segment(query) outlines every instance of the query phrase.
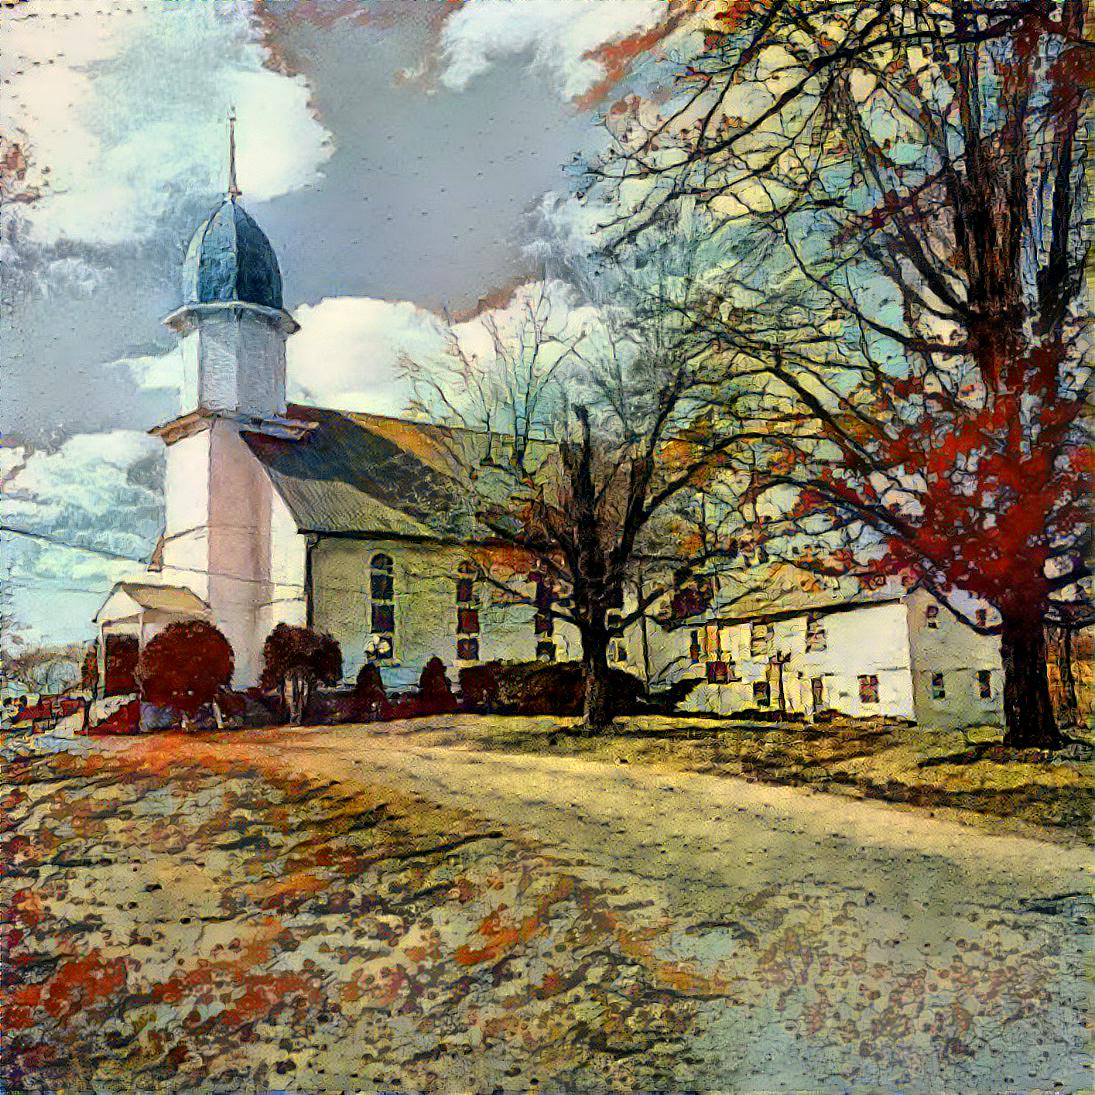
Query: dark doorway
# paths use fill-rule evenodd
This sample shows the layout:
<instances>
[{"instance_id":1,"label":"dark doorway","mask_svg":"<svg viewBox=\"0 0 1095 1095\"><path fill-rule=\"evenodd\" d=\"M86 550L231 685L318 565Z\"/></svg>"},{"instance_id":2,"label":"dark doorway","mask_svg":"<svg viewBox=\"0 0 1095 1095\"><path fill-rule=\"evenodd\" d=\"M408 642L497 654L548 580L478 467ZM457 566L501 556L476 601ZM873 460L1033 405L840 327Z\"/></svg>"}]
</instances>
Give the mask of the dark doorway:
<instances>
[{"instance_id":1,"label":"dark doorway","mask_svg":"<svg viewBox=\"0 0 1095 1095\"><path fill-rule=\"evenodd\" d=\"M138 691L135 676L139 652L139 644L136 637L127 635L106 635L105 640L105 679L104 696L130 694Z\"/></svg>"}]
</instances>

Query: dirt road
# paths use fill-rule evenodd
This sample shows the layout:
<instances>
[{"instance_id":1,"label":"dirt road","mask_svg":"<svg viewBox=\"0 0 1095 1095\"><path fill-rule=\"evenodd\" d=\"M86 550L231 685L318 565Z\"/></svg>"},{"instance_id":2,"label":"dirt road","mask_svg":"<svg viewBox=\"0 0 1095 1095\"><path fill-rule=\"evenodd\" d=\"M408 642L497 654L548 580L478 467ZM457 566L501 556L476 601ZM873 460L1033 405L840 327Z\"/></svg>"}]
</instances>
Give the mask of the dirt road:
<instances>
[{"instance_id":1,"label":"dirt road","mask_svg":"<svg viewBox=\"0 0 1095 1095\"><path fill-rule=\"evenodd\" d=\"M692 1048L706 1059L700 1072L680 1071L673 1083L745 1090L832 1090L849 1083L922 1089L1082 1088L1081 1047L1087 990L1082 973L1085 932L1093 911L1087 894L1087 853L1033 840L988 836L967 827L876 804L732 780L544 757L511 756L416 745L412 739L345 729L254 742L272 761L289 756L294 767L322 777L385 784L464 810L535 841L588 883L641 910L644 926L657 925L666 956L691 960L704 975L726 980L727 996L702 1007Z\"/></svg>"},{"instance_id":2,"label":"dirt road","mask_svg":"<svg viewBox=\"0 0 1095 1095\"><path fill-rule=\"evenodd\" d=\"M292 861L303 904L270 904L269 888L285 887L286 869L268 825L262 856L220 868L262 894L257 920L232 886L218 900L215 879L202 881L206 920L234 917L237 936L263 925L263 976L297 978L287 999L302 994L299 1031L280 1010L246 1026L246 1046L225 1038L223 1015L242 1011L228 982L194 1008L210 1031L171 1048L191 1091L202 1076L310 1092L387 1087L439 1090L628 1090L993 1092L1077 1091L1089 1086L1084 1030L1089 1000L1082 967L1091 915L1084 850L978 831L878 804L695 774L416 744L415 738L343 728L227 735L185 745L185 756L205 771L251 772L272 788L311 786L374 819L387 812L368 854L358 845L310 853L306 874ZM146 770L160 745L108 745L110 761ZM233 807L237 846L257 823L259 787L246 810ZM172 1087L165 1075L145 1067L140 1086ZM155 868L165 878L179 878L182 867L169 857ZM322 1042L305 1021L307 1009L322 1017ZM191 800L210 792L191 770ZM263 1042L283 1047L272 1057L259 1052Z\"/></svg>"}]
</instances>

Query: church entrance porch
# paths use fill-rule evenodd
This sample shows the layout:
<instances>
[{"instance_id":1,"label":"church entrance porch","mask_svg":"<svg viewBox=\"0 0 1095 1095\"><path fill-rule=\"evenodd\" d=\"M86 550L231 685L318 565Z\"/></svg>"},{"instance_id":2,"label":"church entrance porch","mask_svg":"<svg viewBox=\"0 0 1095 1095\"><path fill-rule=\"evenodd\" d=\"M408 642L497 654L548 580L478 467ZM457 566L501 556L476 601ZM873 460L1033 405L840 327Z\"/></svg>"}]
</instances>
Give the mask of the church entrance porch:
<instances>
[{"instance_id":1,"label":"church entrance porch","mask_svg":"<svg viewBox=\"0 0 1095 1095\"><path fill-rule=\"evenodd\" d=\"M171 623L188 620L209 618L209 606L188 588L140 582L121 582L116 584L94 620L99 627L97 693L101 697L133 696L137 691L135 672L140 651L153 636Z\"/></svg>"}]
</instances>

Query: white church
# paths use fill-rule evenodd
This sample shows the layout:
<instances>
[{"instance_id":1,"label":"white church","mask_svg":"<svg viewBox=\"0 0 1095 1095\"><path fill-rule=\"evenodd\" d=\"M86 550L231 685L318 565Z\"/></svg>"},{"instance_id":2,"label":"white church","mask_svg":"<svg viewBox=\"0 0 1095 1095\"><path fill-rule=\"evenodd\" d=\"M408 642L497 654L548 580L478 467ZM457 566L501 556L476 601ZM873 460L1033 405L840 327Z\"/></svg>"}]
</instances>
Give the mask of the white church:
<instances>
[{"instance_id":1,"label":"white church","mask_svg":"<svg viewBox=\"0 0 1095 1095\"><path fill-rule=\"evenodd\" d=\"M479 577L491 545L474 542L473 520L451 470L452 431L418 421L286 404L286 341L299 327L284 306L280 267L270 241L241 204L233 166L227 196L194 233L183 264L181 305L163 320L178 337L183 363L185 413L152 430L166 445L165 526L147 570L116 585L97 614L101 695L131 692L136 652L158 631L176 620L207 619L223 630L235 653L235 688L257 683L266 635L280 622L314 626L339 640L348 681L367 659L377 663L389 688L411 687L428 659L436 654L453 670L488 660L574 659L580 652L575 632L536 609L535 574L514 573L512 554L499 551L496 564L508 584L528 582L528 604L508 603ZM698 682L687 703L694 710L722 715L751 708L812 714L825 710L919 720L933 726L1000 721L1001 674L998 644L955 622L925 591L889 588L867 592L815 585L785 573L774 577L766 597L711 610L707 620L672 626L645 619L612 646L612 660L655 684L693 676Z\"/></svg>"}]
</instances>

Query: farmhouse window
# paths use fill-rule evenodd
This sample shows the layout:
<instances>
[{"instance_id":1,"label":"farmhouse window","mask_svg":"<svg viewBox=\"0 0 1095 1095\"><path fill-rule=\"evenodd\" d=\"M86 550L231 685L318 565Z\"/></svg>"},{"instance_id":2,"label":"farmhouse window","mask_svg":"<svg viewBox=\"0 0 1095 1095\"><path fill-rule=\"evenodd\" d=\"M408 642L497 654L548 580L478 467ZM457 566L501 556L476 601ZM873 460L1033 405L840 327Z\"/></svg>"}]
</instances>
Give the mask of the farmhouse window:
<instances>
[{"instance_id":1,"label":"farmhouse window","mask_svg":"<svg viewBox=\"0 0 1095 1095\"><path fill-rule=\"evenodd\" d=\"M925 615L926 619L926 626L931 629L937 629L939 626L939 607L936 605L928 605Z\"/></svg>"},{"instance_id":2,"label":"farmhouse window","mask_svg":"<svg viewBox=\"0 0 1095 1095\"><path fill-rule=\"evenodd\" d=\"M806 623L806 651L825 651L827 646L827 638L825 628L822 620L814 616L808 616Z\"/></svg>"},{"instance_id":3,"label":"farmhouse window","mask_svg":"<svg viewBox=\"0 0 1095 1095\"><path fill-rule=\"evenodd\" d=\"M933 699L942 699L946 697L944 674L940 672L934 672L931 677L931 695Z\"/></svg>"},{"instance_id":4,"label":"farmhouse window","mask_svg":"<svg viewBox=\"0 0 1095 1095\"><path fill-rule=\"evenodd\" d=\"M979 697L984 700L992 699L992 675L991 670L978 670L976 674Z\"/></svg>"},{"instance_id":5,"label":"farmhouse window","mask_svg":"<svg viewBox=\"0 0 1095 1095\"><path fill-rule=\"evenodd\" d=\"M767 708L770 704L770 683L766 680L754 681L752 686L753 700L757 707Z\"/></svg>"},{"instance_id":6,"label":"farmhouse window","mask_svg":"<svg viewBox=\"0 0 1095 1095\"><path fill-rule=\"evenodd\" d=\"M772 630L769 624L762 622L755 622L751 624L750 637L750 656L755 658L770 654L772 645Z\"/></svg>"},{"instance_id":7,"label":"farmhouse window","mask_svg":"<svg viewBox=\"0 0 1095 1095\"><path fill-rule=\"evenodd\" d=\"M621 635L618 633L609 640L608 649L608 658L610 662L617 664L627 663L627 655L626 644ZM620 613L616 611L608 611L606 615L606 626L610 633L618 630L620 626Z\"/></svg>"},{"instance_id":8,"label":"farmhouse window","mask_svg":"<svg viewBox=\"0 0 1095 1095\"><path fill-rule=\"evenodd\" d=\"M879 681L877 675L861 675L858 677L859 687L859 694L861 703L866 704L875 704L879 703Z\"/></svg>"},{"instance_id":9,"label":"farmhouse window","mask_svg":"<svg viewBox=\"0 0 1095 1095\"><path fill-rule=\"evenodd\" d=\"M730 680L729 666L725 661L720 660L707 663L706 672L708 682L717 684L726 683Z\"/></svg>"},{"instance_id":10,"label":"farmhouse window","mask_svg":"<svg viewBox=\"0 0 1095 1095\"><path fill-rule=\"evenodd\" d=\"M699 636L699 631L693 629L690 634L689 657L692 663L698 663L701 659L702 653L702 649Z\"/></svg>"},{"instance_id":11,"label":"farmhouse window","mask_svg":"<svg viewBox=\"0 0 1095 1095\"><path fill-rule=\"evenodd\" d=\"M548 639L537 642L536 647L536 658L541 661L554 662L556 655L556 648L553 640Z\"/></svg>"}]
</instances>

